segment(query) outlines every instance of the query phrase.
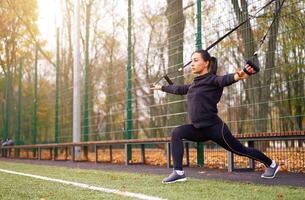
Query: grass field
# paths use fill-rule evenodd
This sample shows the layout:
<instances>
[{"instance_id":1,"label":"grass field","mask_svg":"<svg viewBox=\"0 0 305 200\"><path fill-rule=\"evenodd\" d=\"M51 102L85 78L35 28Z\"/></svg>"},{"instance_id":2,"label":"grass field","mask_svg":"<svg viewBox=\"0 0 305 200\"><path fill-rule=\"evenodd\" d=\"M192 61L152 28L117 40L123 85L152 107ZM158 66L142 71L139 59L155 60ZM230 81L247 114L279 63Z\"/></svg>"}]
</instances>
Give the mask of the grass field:
<instances>
[{"instance_id":1,"label":"grass field","mask_svg":"<svg viewBox=\"0 0 305 200\"><path fill-rule=\"evenodd\" d=\"M116 189L124 191L143 194L164 199L183 199L192 200L198 199L202 200L207 199L241 200L246 199L268 200L275 199L305 200L305 188L277 186L272 186L248 184L225 181L214 180L190 179L187 182L167 185L161 184L162 176L147 174L137 174L109 172L94 170L73 169L61 167L56 167L4 162L0 160L0 169L36 175L69 181L77 182L110 189ZM10 174L0 171L0 200L9 199L36 199L40 200L63 199L80 199L84 200L99 199L123 200L124 199L136 199L138 198L121 196L117 194L108 193L80 188L76 186L42 180L13 174Z\"/></svg>"}]
</instances>

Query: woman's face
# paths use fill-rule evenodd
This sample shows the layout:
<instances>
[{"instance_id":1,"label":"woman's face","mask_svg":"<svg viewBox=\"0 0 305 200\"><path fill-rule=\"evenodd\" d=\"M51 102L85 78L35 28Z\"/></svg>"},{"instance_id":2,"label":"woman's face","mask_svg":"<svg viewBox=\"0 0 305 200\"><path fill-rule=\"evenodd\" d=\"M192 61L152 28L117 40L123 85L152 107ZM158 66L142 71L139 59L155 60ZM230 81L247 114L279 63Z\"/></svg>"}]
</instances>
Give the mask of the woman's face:
<instances>
[{"instance_id":1,"label":"woman's face","mask_svg":"<svg viewBox=\"0 0 305 200\"><path fill-rule=\"evenodd\" d=\"M200 53L195 52L192 56L192 61L191 65L192 73L195 74L204 74L208 72L208 67L209 61L207 61L203 60L203 59Z\"/></svg>"}]
</instances>

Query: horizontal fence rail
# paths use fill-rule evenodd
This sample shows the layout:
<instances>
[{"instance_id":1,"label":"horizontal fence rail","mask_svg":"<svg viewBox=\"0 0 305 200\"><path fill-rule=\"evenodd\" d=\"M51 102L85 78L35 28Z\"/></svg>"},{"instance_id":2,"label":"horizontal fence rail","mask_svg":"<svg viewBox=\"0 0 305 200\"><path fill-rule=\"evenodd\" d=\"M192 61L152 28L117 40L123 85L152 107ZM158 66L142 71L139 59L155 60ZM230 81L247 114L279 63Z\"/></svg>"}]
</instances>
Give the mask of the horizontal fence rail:
<instances>
[{"instance_id":1,"label":"horizontal fence rail","mask_svg":"<svg viewBox=\"0 0 305 200\"><path fill-rule=\"evenodd\" d=\"M153 149L147 145L164 145L166 158L166 165L171 168L170 145L170 138L155 138L137 139L115 140L99 141L70 143L48 144L25 145L3 146L0 147L2 157L13 158L20 158L20 151L27 151L27 158L30 158L28 151L31 151L33 159L42 159L41 152L45 149L49 149L49 159L57 160L56 153L60 148L65 150L64 160L68 160L68 151L72 151L71 160L75 161L74 151L75 147L81 147L86 161L89 161L88 156L88 148L93 147L95 162L100 162L99 150L104 146L109 146L109 162L112 162L113 154L114 149L121 150L125 148L125 152L128 145L138 145L140 149L141 164L145 164L145 153L151 149ZM305 131L291 131L287 132L282 132L246 134L237 134L234 136L247 146L259 149L266 154L277 161L281 166L284 171L301 172L305 173ZM227 168L229 172L236 170L253 170L262 168L262 164L259 163L245 157L235 156L232 152L227 152L212 142L205 142L203 151L205 163L204 163L206 167L213 166L219 168ZM190 162L191 158L197 155L196 151L198 151L194 143L185 141L186 154L185 157L187 166L197 164ZM125 154L125 164L127 165L133 163L129 160L127 160L127 151ZM114 148L116 146L123 146L124 148L120 147ZM213 163L209 161L213 159Z\"/></svg>"}]
</instances>

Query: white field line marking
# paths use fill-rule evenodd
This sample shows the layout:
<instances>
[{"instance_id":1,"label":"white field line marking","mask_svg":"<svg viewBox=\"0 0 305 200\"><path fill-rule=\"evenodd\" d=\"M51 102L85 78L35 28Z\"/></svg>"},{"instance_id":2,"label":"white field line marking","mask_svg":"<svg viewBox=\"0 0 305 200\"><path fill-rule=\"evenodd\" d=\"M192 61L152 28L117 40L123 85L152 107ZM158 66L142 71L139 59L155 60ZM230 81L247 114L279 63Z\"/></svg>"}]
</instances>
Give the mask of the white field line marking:
<instances>
[{"instance_id":1,"label":"white field line marking","mask_svg":"<svg viewBox=\"0 0 305 200\"><path fill-rule=\"evenodd\" d=\"M71 185L87 189L104 192L107 193L111 193L122 196L133 197L144 200L166 200L158 197L148 196L143 194L130 192L125 192L115 189L111 189L95 186L90 185L82 183L75 182L62 180L60 179L56 179L42 176L29 174L12 171L8 170L0 169L0 172L2 172L17 175L25 176L38 179L45 180L53 182L56 182L64 184Z\"/></svg>"}]
</instances>

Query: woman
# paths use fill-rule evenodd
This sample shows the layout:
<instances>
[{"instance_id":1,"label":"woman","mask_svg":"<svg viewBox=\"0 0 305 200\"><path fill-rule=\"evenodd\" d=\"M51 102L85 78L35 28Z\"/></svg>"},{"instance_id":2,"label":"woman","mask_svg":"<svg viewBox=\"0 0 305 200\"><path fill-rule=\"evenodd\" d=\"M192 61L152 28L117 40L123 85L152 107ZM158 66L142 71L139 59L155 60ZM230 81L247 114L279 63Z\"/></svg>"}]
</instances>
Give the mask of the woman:
<instances>
[{"instance_id":1,"label":"woman","mask_svg":"<svg viewBox=\"0 0 305 200\"><path fill-rule=\"evenodd\" d=\"M162 181L164 183L173 183L179 181L186 181L186 177L182 168L183 150L183 139L184 139L196 142L201 142L211 140L215 142L227 150L242 156L246 156L261 162L266 166L266 171L260 176L263 178L274 178L279 169L279 167L274 160L272 160L264 154L258 150L253 148L248 148L242 145L231 133L228 127L217 115L217 104L219 101L223 92L223 88L232 84L240 80L248 78L251 75L257 72L247 63L244 70L239 70L235 73L222 76L217 76L217 59L204 50L197 50L192 55L192 64L191 62L192 73L198 75L191 84L178 86L179 85L173 85L163 86L158 84L154 84L152 89L157 90L161 90L168 93L179 95L187 95L187 110L191 123L177 127L172 131L171 138L172 154L174 165L174 170L169 176Z\"/></svg>"}]
</instances>

